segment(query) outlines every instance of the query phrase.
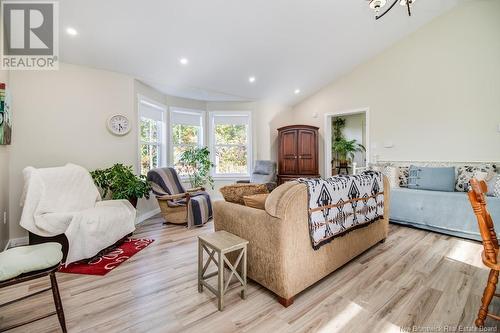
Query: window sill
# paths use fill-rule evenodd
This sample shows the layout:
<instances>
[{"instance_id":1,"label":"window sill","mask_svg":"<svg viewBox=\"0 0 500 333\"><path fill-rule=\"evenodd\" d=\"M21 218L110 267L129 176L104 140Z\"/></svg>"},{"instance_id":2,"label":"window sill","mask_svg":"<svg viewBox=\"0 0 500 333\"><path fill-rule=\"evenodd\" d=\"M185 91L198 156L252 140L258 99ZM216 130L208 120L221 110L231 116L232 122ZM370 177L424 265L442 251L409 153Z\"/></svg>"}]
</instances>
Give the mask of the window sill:
<instances>
[{"instance_id":1,"label":"window sill","mask_svg":"<svg viewBox=\"0 0 500 333\"><path fill-rule=\"evenodd\" d=\"M235 174L231 174L233 175L216 175L212 177L215 180L248 180L250 179L250 175L246 174L240 174L242 175Z\"/></svg>"}]
</instances>

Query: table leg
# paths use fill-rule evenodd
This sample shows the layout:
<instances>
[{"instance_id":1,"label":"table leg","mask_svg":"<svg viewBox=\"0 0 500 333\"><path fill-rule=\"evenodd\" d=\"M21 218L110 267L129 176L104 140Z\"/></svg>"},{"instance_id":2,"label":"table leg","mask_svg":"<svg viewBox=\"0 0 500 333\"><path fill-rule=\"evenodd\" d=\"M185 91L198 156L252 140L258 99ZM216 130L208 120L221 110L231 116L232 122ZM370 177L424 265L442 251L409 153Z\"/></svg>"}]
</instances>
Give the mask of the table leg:
<instances>
[{"instance_id":1,"label":"table leg","mask_svg":"<svg viewBox=\"0 0 500 333\"><path fill-rule=\"evenodd\" d=\"M199 293L203 292L202 276L203 272L203 248L201 242L201 240L198 240L198 291Z\"/></svg>"},{"instance_id":2,"label":"table leg","mask_svg":"<svg viewBox=\"0 0 500 333\"><path fill-rule=\"evenodd\" d=\"M241 293L241 297L242 299L246 299L247 287L247 247L245 246L242 251L244 251L243 257L242 272L242 278L244 282L244 284Z\"/></svg>"},{"instance_id":3,"label":"table leg","mask_svg":"<svg viewBox=\"0 0 500 333\"><path fill-rule=\"evenodd\" d=\"M218 303L218 307L219 311L223 311L224 307L223 301L224 293L224 261L222 252L218 252Z\"/></svg>"}]
</instances>

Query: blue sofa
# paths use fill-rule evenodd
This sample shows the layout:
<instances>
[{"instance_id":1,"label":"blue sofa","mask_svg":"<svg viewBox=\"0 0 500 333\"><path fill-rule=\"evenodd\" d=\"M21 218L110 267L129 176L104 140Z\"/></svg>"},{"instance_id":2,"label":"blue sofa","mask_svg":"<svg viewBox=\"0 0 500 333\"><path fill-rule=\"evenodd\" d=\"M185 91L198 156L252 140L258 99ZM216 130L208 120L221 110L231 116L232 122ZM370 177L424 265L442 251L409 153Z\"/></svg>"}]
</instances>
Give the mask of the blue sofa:
<instances>
[{"instance_id":1,"label":"blue sofa","mask_svg":"<svg viewBox=\"0 0 500 333\"><path fill-rule=\"evenodd\" d=\"M467 193L461 192L447 192L423 190L419 190L404 188L391 188L390 221L395 223L402 224L469 239L477 240L481 240L478 227L477 221L467 197ZM500 198L496 197L487 197L488 209L493 219L498 226L496 231L500 231Z\"/></svg>"}]
</instances>

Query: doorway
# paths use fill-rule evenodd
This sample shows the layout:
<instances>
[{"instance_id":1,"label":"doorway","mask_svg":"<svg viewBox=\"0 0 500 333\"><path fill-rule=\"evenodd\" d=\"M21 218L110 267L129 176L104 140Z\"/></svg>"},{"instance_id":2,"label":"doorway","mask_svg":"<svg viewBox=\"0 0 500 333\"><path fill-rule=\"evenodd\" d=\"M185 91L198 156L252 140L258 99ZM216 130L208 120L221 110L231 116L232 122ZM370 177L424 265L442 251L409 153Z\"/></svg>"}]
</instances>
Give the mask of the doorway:
<instances>
[{"instance_id":1,"label":"doorway","mask_svg":"<svg viewBox=\"0 0 500 333\"><path fill-rule=\"evenodd\" d=\"M327 177L338 174L353 174L355 168L362 168L366 167L369 161L369 143L368 108L360 109L333 113L325 115L325 126L326 130L325 143L325 173Z\"/></svg>"}]
</instances>

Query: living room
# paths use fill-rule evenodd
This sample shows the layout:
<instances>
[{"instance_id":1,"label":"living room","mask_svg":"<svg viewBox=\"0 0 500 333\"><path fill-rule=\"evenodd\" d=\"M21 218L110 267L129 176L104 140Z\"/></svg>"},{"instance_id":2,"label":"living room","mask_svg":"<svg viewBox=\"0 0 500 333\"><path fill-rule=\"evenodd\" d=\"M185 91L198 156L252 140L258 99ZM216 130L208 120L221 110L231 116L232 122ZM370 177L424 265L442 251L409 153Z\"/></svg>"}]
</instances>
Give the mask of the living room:
<instances>
[{"instance_id":1,"label":"living room","mask_svg":"<svg viewBox=\"0 0 500 333\"><path fill-rule=\"evenodd\" d=\"M495 290L498 277L498 247L492 221L500 221L500 126L500 2L496 0L304 1L292 2L152 1L147 4L115 0L106 2L78 1L43 1L48 7L29 7L29 1L2 1L2 38L14 41L16 26L8 27L21 11L29 12L28 44L45 43L42 19L52 22L51 57L42 52L34 68L19 61L40 53L14 53L15 47L4 45L0 75L0 251L0 331L203 332L305 332L497 331L500 307Z\"/></svg>"}]
</instances>

